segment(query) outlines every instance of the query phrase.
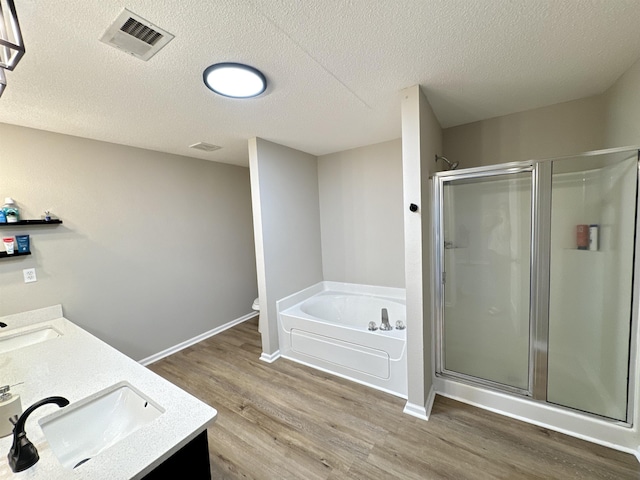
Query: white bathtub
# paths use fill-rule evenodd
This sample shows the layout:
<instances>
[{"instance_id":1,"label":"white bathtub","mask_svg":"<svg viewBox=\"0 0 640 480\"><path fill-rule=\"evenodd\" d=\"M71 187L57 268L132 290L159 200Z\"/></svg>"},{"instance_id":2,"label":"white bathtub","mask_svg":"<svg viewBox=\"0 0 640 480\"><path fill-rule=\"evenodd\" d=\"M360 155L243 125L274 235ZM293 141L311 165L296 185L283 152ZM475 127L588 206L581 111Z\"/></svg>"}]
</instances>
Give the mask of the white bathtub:
<instances>
[{"instance_id":1,"label":"white bathtub","mask_svg":"<svg viewBox=\"0 0 640 480\"><path fill-rule=\"evenodd\" d=\"M406 330L368 331L368 323L373 320L379 328L381 322L381 308L388 310L390 324L395 327L396 321L401 320L406 326L405 289L359 285L334 282L321 282L313 286L296 293L277 302L280 351L282 356L315 368L406 398L407 394Z\"/></svg>"}]
</instances>

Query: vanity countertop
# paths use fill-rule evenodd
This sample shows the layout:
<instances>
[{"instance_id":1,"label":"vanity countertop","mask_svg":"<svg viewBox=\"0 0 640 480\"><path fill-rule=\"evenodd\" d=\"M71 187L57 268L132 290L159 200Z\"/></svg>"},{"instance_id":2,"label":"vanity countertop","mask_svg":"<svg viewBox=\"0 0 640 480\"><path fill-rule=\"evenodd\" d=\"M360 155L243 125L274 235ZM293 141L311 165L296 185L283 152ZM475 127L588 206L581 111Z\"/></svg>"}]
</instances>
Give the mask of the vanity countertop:
<instances>
[{"instance_id":1,"label":"vanity countertop","mask_svg":"<svg viewBox=\"0 0 640 480\"><path fill-rule=\"evenodd\" d=\"M59 409L56 405L46 405L34 411L26 421L26 434L38 450L40 461L23 472L13 473L8 466L7 457L12 441L12 435L0 438L0 479L44 479L48 480L65 479L137 479L143 477L212 424L217 416L217 411L188 393L149 370L63 317L61 305L0 318L8 326L0 330L0 339L47 324L63 336L0 354L0 385L17 385L11 389L12 393L21 395L22 411L37 401L50 396L64 396L73 404L120 382L127 382L145 395L165 411L151 422L75 469L64 468L53 454L37 421Z\"/></svg>"}]
</instances>

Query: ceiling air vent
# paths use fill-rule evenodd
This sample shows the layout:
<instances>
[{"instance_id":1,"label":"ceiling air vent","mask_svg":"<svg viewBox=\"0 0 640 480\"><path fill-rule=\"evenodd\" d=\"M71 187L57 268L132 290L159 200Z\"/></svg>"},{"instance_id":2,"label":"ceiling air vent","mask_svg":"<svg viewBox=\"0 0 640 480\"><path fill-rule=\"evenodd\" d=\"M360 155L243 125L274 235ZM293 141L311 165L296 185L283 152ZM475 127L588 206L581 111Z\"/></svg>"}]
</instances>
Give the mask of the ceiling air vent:
<instances>
[{"instance_id":1,"label":"ceiling air vent","mask_svg":"<svg viewBox=\"0 0 640 480\"><path fill-rule=\"evenodd\" d=\"M141 17L124 8L121 13L105 32L100 39L102 42L115 47L140 59L147 61L175 37L173 35L151 23Z\"/></svg>"},{"instance_id":2,"label":"ceiling air vent","mask_svg":"<svg viewBox=\"0 0 640 480\"><path fill-rule=\"evenodd\" d=\"M221 149L222 147L215 145L203 142L199 142L189 146L191 148L192 148L204 151L209 152L215 151Z\"/></svg>"}]
</instances>

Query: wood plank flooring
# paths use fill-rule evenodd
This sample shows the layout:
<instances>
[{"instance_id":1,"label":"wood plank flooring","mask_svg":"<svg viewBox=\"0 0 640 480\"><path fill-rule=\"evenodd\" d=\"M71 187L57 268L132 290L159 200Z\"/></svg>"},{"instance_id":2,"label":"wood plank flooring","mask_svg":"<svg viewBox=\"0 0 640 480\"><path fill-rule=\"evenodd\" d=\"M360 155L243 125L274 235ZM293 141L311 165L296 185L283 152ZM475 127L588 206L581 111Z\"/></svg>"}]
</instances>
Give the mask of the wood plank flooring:
<instances>
[{"instance_id":1,"label":"wood plank flooring","mask_svg":"<svg viewBox=\"0 0 640 480\"><path fill-rule=\"evenodd\" d=\"M261 349L256 319L244 323L151 365L150 369L216 408L219 412L217 421L208 431L213 479L298 479L321 480L366 479L636 479L640 478L640 463L632 456L438 396L428 422L403 414L404 400L283 359L268 364L259 360Z\"/></svg>"}]
</instances>

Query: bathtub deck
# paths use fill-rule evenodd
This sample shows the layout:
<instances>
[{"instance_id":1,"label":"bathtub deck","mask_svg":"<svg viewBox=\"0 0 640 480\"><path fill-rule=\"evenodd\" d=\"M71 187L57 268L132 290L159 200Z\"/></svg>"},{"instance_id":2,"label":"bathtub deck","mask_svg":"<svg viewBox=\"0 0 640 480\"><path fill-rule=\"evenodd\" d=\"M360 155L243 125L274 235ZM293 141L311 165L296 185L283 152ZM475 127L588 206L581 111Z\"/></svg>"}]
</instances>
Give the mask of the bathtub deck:
<instances>
[{"instance_id":1,"label":"bathtub deck","mask_svg":"<svg viewBox=\"0 0 640 480\"><path fill-rule=\"evenodd\" d=\"M395 397L283 359L270 364L257 360L261 352L256 319L244 323L156 363L150 368L219 410L218 422L208 431L213 478L228 479L454 479L636 479L640 477L640 463L632 456L437 396L429 423L401 413L405 402Z\"/></svg>"}]
</instances>

